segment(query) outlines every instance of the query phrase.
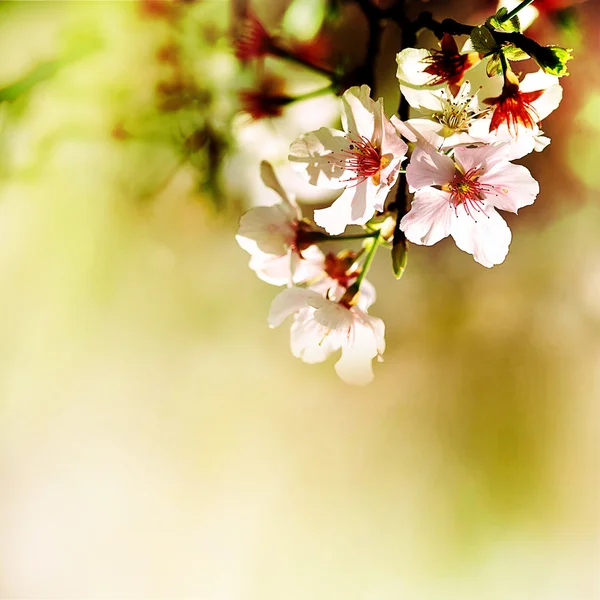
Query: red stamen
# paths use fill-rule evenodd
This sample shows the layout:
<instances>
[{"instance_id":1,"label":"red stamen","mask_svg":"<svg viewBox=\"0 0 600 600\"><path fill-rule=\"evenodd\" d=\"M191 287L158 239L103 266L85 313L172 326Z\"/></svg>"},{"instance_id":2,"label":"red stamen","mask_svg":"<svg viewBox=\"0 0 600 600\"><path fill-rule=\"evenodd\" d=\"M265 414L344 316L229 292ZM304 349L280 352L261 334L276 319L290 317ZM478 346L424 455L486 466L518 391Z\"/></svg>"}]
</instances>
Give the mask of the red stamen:
<instances>
[{"instance_id":1,"label":"red stamen","mask_svg":"<svg viewBox=\"0 0 600 600\"><path fill-rule=\"evenodd\" d=\"M494 110L490 127L490 132L497 130L502 123L506 123L507 127L516 134L519 123L528 129L533 129L540 118L531 104L543 94L544 90L539 90L531 92L520 92L518 83L514 83L506 79L501 95L498 97L485 99L484 102L494 106Z\"/></svg>"},{"instance_id":2,"label":"red stamen","mask_svg":"<svg viewBox=\"0 0 600 600\"><path fill-rule=\"evenodd\" d=\"M247 16L241 32L234 42L235 55L238 59L243 61L260 58L270 53L272 46L272 39L256 16L251 13Z\"/></svg>"},{"instance_id":3,"label":"red stamen","mask_svg":"<svg viewBox=\"0 0 600 600\"><path fill-rule=\"evenodd\" d=\"M264 78L260 83L258 89L239 90L238 95L243 111L249 114L253 120L276 117L282 115L284 107L294 100L283 92L284 81L273 77L273 78Z\"/></svg>"},{"instance_id":4,"label":"red stamen","mask_svg":"<svg viewBox=\"0 0 600 600\"><path fill-rule=\"evenodd\" d=\"M379 149L375 148L370 140L364 136L360 136L353 134L348 134L346 137L350 143L347 148L331 155L334 160L329 162L337 165L347 171L353 172L357 175L344 181L348 182L355 181L357 186L371 176L377 178L382 166L382 157Z\"/></svg>"},{"instance_id":5,"label":"red stamen","mask_svg":"<svg viewBox=\"0 0 600 600\"><path fill-rule=\"evenodd\" d=\"M450 35L444 34L441 44L441 50L432 50L430 56L421 61L429 65L423 71L432 76L426 85L441 85L447 82L454 94L456 93L464 79L465 73L479 60L475 53L460 54L454 38Z\"/></svg>"},{"instance_id":6,"label":"red stamen","mask_svg":"<svg viewBox=\"0 0 600 600\"><path fill-rule=\"evenodd\" d=\"M456 173L452 181L443 188L450 193L450 202L453 207L458 215L458 208L461 204L468 215L476 222L475 213L480 213L485 214L484 210L485 204L485 196L494 192L493 186L479 182L480 169L474 168L463 174L459 172Z\"/></svg>"}]
</instances>

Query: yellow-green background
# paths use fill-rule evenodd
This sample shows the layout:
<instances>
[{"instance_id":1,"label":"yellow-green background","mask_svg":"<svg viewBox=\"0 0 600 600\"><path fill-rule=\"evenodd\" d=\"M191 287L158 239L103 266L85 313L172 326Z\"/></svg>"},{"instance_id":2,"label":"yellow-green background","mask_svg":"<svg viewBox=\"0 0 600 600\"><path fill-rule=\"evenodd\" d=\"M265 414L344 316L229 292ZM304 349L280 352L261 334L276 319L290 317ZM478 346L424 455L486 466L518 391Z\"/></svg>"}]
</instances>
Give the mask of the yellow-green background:
<instances>
[{"instance_id":1,"label":"yellow-green background","mask_svg":"<svg viewBox=\"0 0 600 600\"><path fill-rule=\"evenodd\" d=\"M545 152L526 161L543 190L535 204L510 221L515 236L506 263L487 271L447 240L434 248L411 247L409 267L400 283L394 280L386 253L382 251L370 276L380 295L371 312L386 321L388 347L373 384L363 389L346 386L335 377L331 362L311 367L290 356L287 326L269 331L264 317L277 290L255 278L233 237L242 203L259 202L260 182L246 182L259 158L277 155L264 133L277 124L237 124L220 197L209 196L205 172L192 161L181 162L178 141L206 117L225 128L236 107L235 91L253 80L234 60L226 35L233 10L228 1L186 4L176 23L145 13L138 2L4 2L0 7L0 88L5 89L40 66L65 61L23 95L0 107L0 596L8 598L197 598L203 600L592 600L600 597L599 575L600 227L600 95L598 7L591 2L579 5L580 34L565 91L564 105L543 125L554 141ZM156 61L156 49L172 40L184 40L186 68L213 96L207 114L164 114L156 108L156 86L168 68ZM543 22L537 32L545 43L564 43L564 33ZM256 5L275 24L285 7L278 1ZM451 3L436 3L440 9L440 16L454 16ZM126 140L114 134L117 124L125 124ZM346 17L360 31L360 14ZM457 3L459 17L476 19ZM248 185L255 191L246 200L240 190ZM393 52L383 61L393 74Z\"/></svg>"}]
</instances>

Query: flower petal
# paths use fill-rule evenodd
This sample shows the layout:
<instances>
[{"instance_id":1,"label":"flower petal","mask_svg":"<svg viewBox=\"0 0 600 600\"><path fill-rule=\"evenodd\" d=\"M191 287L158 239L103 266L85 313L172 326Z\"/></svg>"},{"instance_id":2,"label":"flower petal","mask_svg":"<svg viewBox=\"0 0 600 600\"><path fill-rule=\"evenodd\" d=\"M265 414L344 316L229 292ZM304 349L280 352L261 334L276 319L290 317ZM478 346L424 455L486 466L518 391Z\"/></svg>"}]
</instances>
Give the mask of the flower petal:
<instances>
[{"instance_id":1,"label":"flower petal","mask_svg":"<svg viewBox=\"0 0 600 600\"><path fill-rule=\"evenodd\" d=\"M357 134L366 138L372 140L374 134L375 122L375 116L379 111L381 114L381 101L374 102L370 97L370 88L366 85L350 87L342 96L342 125L345 132Z\"/></svg>"},{"instance_id":2,"label":"flower petal","mask_svg":"<svg viewBox=\"0 0 600 600\"><path fill-rule=\"evenodd\" d=\"M433 188L424 188L416 193L410 211L401 219L400 228L405 234L407 239L413 243L425 245L433 245L445 237L450 233L451 222L454 216L454 210L450 202L449 193Z\"/></svg>"},{"instance_id":3,"label":"flower petal","mask_svg":"<svg viewBox=\"0 0 600 600\"><path fill-rule=\"evenodd\" d=\"M455 149L455 160L463 169L465 173L473 169L478 169L483 168L484 172L499 162L507 162L509 155L509 146L506 144L487 144L482 146L471 148L459 147Z\"/></svg>"},{"instance_id":4,"label":"flower petal","mask_svg":"<svg viewBox=\"0 0 600 600\"><path fill-rule=\"evenodd\" d=\"M563 95L563 91L558 77L551 75L541 70L537 72L525 75L519 86L519 91L524 93L541 90L545 90L543 94L530 104L536 112L538 122L544 119L559 106Z\"/></svg>"},{"instance_id":5,"label":"flower petal","mask_svg":"<svg viewBox=\"0 0 600 600\"><path fill-rule=\"evenodd\" d=\"M357 185L350 186L336 199L330 207L323 209L315 210L314 215L315 222L330 234L335 235L342 234L348 224L364 224L372 217L378 204L377 189L369 179Z\"/></svg>"},{"instance_id":6,"label":"flower petal","mask_svg":"<svg viewBox=\"0 0 600 600\"><path fill-rule=\"evenodd\" d=\"M467 214L461 205L452 221L450 233L454 239L458 248L472 255L477 262L488 268L503 262L508 252L511 239L511 231L502 217L496 212L492 206L486 206L483 213L477 213L476 219Z\"/></svg>"},{"instance_id":7,"label":"flower petal","mask_svg":"<svg viewBox=\"0 0 600 600\"><path fill-rule=\"evenodd\" d=\"M396 75L400 83L408 86L415 87L426 86L431 79L431 75L423 71L427 64L423 61L432 55L427 49L406 48L397 54L396 61L398 66Z\"/></svg>"},{"instance_id":8,"label":"flower petal","mask_svg":"<svg viewBox=\"0 0 600 600\"><path fill-rule=\"evenodd\" d=\"M280 204L267 207L263 206L252 208L241 217L236 239L241 247L252 255L257 249L263 253L279 255L286 253L288 247L296 240L296 229L294 223L294 217L291 213L291 206Z\"/></svg>"},{"instance_id":9,"label":"flower petal","mask_svg":"<svg viewBox=\"0 0 600 600\"><path fill-rule=\"evenodd\" d=\"M289 284L292 278L292 267L290 254L277 255L257 253L253 255L249 262L249 266L261 280L272 285L281 286Z\"/></svg>"},{"instance_id":10,"label":"flower petal","mask_svg":"<svg viewBox=\"0 0 600 600\"><path fill-rule=\"evenodd\" d=\"M496 194L490 195L486 194L486 200L493 206L499 209L517 213L519 208L533 204L539 192L539 185L525 166L507 163L500 163L481 177L481 183L494 186Z\"/></svg>"},{"instance_id":11,"label":"flower petal","mask_svg":"<svg viewBox=\"0 0 600 600\"><path fill-rule=\"evenodd\" d=\"M323 362L331 353L339 348L338 339L334 336L328 335L328 330L315 320L313 310L308 309L299 311L290 329L290 343L292 354L298 358L309 364L313 364Z\"/></svg>"},{"instance_id":12,"label":"flower petal","mask_svg":"<svg viewBox=\"0 0 600 600\"><path fill-rule=\"evenodd\" d=\"M310 303L318 303L317 298L325 302L327 301L314 291L307 289L292 287L281 291L274 299L271 305L267 320L271 328L279 326L288 316L310 305Z\"/></svg>"},{"instance_id":13,"label":"flower petal","mask_svg":"<svg viewBox=\"0 0 600 600\"><path fill-rule=\"evenodd\" d=\"M312 185L335 189L346 185L339 180L344 176L345 170L340 164L340 160L332 160L332 153L339 153L347 148L349 143L342 131L323 127L319 130L307 133L298 138L291 144L289 158L291 165L295 170L304 174Z\"/></svg>"},{"instance_id":14,"label":"flower petal","mask_svg":"<svg viewBox=\"0 0 600 600\"><path fill-rule=\"evenodd\" d=\"M342 345L342 355L335 365L336 372L341 379L347 383L355 385L367 385L373 378L372 359L379 354L379 350L385 346L383 338L385 325L381 319L364 315L365 320L359 319L354 319L351 335L347 344Z\"/></svg>"},{"instance_id":15,"label":"flower petal","mask_svg":"<svg viewBox=\"0 0 600 600\"><path fill-rule=\"evenodd\" d=\"M454 162L452 159L435 151L418 146L413 152L409 163L406 170L407 180L412 190L415 190L434 185L443 185L452 181L455 169Z\"/></svg>"},{"instance_id":16,"label":"flower petal","mask_svg":"<svg viewBox=\"0 0 600 600\"><path fill-rule=\"evenodd\" d=\"M267 160L262 160L260 166L260 172L261 178L265 186L271 189L277 193L285 204L289 206L297 217L297 218L301 218L302 214L294 198L289 196L282 187L275 173L273 166Z\"/></svg>"}]
</instances>

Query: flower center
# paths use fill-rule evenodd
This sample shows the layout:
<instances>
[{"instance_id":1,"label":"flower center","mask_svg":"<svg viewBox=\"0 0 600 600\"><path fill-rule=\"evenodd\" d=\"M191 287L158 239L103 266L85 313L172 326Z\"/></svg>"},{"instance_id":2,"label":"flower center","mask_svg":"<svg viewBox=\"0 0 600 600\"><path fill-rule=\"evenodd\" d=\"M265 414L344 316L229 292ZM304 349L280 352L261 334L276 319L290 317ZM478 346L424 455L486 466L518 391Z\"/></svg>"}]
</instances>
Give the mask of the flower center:
<instances>
[{"instance_id":1,"label":"flower center","mask_svg":"<svg viewBox=\"0 0 600 600\"><path fill-rule=\"evenodd\" d=\"M540 119L532 104L536 100L543 94L543 90L539 90L530 92L520 92L518 84L507 83L504 87L502 93L499 97L485 99L484 102L495 107L490 126L490 132L497 130L502 123L506 123L507 127L516 133L518 124L530 129L534 129L536 124Z\"/></svg>"},{"instance_id":2,"label":"flower center","mask_svg":"<svg viewBox=\"0 0 600 600\"><path fill-rule=\"evenodd\" d=\"M480 169L472 169L463 174L457 171L452 181L441 188L450 193L450 203L455 209L456 214L460 204L464 207L466 213L476 221L475 213L484 213L485 201L485 196L493 191L493 186L479 182Z\"/></svg>"},{"instance_id":3,"label":"flower center","mask_svg":"<svg viewBox=\"0 0 600 600\"><path fill-rule=\"evenodd\" d=\"M470 107L470 98L462 100L442 97L442 106L441 111L434 115L435 119L442 125L449 130L450 135L457 132L464 132L468 130L471 119L478 113L474 109Z\"/></svg>"},{"instance_id":4,"label":"flower center","mask_svg":"<svg viewBox=\"0 0 600 600\"><path fill-rule=\"evenodd\" d=\"M390 163L389 158L380 154L380 149L376 148L370 140L364 136L359 136L355 134L349 134L345 137L349 142L348 148L332 154L334 160L329 162L336 164L345 170L355 173L355 176L344 181L349 182L353 182L357 185L361 183L371 176L375 185L379 185L380 179L380 171Z\"/></svg>"},{"instance_id":5,"label":"flower center","mask_svg":"<svg viewBox=\"0 0 600 600\"><path fill-rule=\"evenodd\" d=\"M439 85L446 83L457 85L462 81L465 72L472 65L468 54L451 54L447 53L442 50L433 50L430 56L422 60L429 65L423 71L432 77L427 83L429 85Z\"/></svg>"}]
</instances>

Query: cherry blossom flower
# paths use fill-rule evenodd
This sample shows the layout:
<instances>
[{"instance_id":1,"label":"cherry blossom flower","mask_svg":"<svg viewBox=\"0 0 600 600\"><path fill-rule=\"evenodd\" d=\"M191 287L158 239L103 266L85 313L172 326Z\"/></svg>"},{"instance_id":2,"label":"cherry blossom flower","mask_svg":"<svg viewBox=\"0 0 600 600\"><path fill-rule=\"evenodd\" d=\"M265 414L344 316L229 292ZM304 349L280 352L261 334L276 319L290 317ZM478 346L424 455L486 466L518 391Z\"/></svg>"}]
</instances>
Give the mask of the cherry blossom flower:
<instances>
[{"instance_id":1,"label":"cherry blossom flower","mask_svg":"<svg viewBox=\"0 0 600 600\"><path fill-rule=\"evenodd\" d=\"M504 125L517 137L520 126L537 132L539 123L558 107L562 98L562 88L558 82L558 78L541 71L525 75L521 83L511 70L506 73L502 93L496 97L487 98L482 102L494 106L489 131L494 132Z\"/></svg>"},{"instance_id":2,"label":"cherry blossom flower","mask_svg":"<svg viewBox=\"0 0 600 600\"><path fill-rule=\"evenodd\" d=\"M294 315L290 341L292 354L310 364L322 362L334 352L341 349L341 356L334 366L339 377L348 384L365 385L373 379L372 360L376 356L380 358L385 349L384 331L385 325L381 319L368 315L366 311L374 299L359 293L358 303L352 305L328 299L313 289L295 288L284 289L273 301L268 317L270 327L277 327L290 315Z\"/></svg>"},{"instance_id":3,"label":"cherry blossom flower","mask_svg":"<svg viewBox=\"0 0 600 600\"><path fill-rule=\"evenodd\" d=\"M457 93L465 78L466 72L479 62L479 54L475 52L460 53L452 35L444 34L441 43L441 50L432 50L409 48L402 50L396 57L398 66L397 71L397 77L401 84L408 87L418 88L427 87L434 88L448 85L453 93Z\"/></svg>"},{"instance_id":4,"label":"cherry blossom flower","mask_svg":"<svg viewBox=\"0 0 600 600\"><path fill-rule=\"evenodd\" d=\"M413 89L401 85L401 90L409 103L422 117L412 118L401 124L396 116L391 118L392 122L403 136L414 143L420 135L438 149L451 149L458 145L479 145L505 141L510 147L509 156L511 160L523 157L533 151L541 151L550 143L550 139L544 136L542 131L536 123L531 129L519 123L510 128L503 122L496 129L492 129L493 109L487 104L480 100L482 93L498 90L497 83L502 77L486 78L486 87L477 89L475 93L471 94L472 86L470 81L465 81L455 95L449 88L427 89ZM525 81L527 86L535 85L527 75Z\"/></svg>"},{"instance_id":5,"label":"cherry blossom flower","mask_svg":"<svg viewBox=\"0 0 600 600\"><path fill-rule=\"evenodd\" d=\"M241 218L236 239L241 247L251 255L249 266L263 281L275 285L283 285L308 281L323 274L324 255L318 248L310 243L314 233L309 225L303 221L301 212L295 201L286 194L276 177L271 165L265 161L261 165L261 174L264 184L278 194L283 201L272 206L261 206L250 209Z\"/></svg>"},{"instance_id":6,"label":"cherry blossom flower","mask_svg":"<svg viewBox=\"0 0 600 600\"><path fill-rule=\"evenodd\" d=\"M249 13L243 23L241 32L234 41L235 56L240 60L244 61L261 58L267 55L272 51L273 43L271 36L267 32L262 24L253 13Z\"/></svg>"},{"instance_id":7,"label":"cherry blossom flower","mask_svg":"<svg viewBox=\"0 0 600 600\"><path fill-rule=\"evenodd\" d=\"M470 135L470 129L479 120L483 112L479 105L478 98L470 93L471 87L469 82L465 81L455 95L448 87L434 90L415 90L404 88L409 93L405 94L410 105L417 109L423 117L413 118L403 123L394 115L391 119L392 123L403 136L410 141L415 142L420 134L432 145L439 149L443 148L448 149L460 144L473 144L479 140Z\"/></svg>"},{"instance_id":8,"label":"cherry blossom flower","mask_svg":"<svg viewBox=\"0 0 600 600\"><path fill-rule=\"evenodd\" d=\"M454 158L438 152L430 146L418 146L414 151L407 169L407 179L411 191L416 191L410 211L403 217L400 226L409 241L417 244L432 245L450 234L460 249L473 255L475 260L486 267L491 267L504 261L511 241L511 231L495 209L517 212L519 208L533 203L539 191L539 186L525 167L508 162L509 146L502 144L470 148L455 148Z\"/></svg>"},{"instance_id":9,"label":"cherry blossom flower","mask_svg":"<svg viewBox=\"0 0 600 600\"><path fill-rule=\"evenodd\" d=\"M282 115L285 107L293 102L294 98L284 93L284 89L285 83L283 79L277 77L269 76L262 79L259 83L258 87L254 89L243 89L238 92L238 97L243 111L249 115L255 121L260 119L278 117Z\"/></svg>"},{"instance_id":10,"label":"cherry blossom flower","mask_svg":"<svg viewBox=\"0 0 600 600\"><path fill-rule=\"evenodd\" d=\"M348 224L364 224L378 211L382 211L388 193L396 182L401 163L406 156L407 148L388 118L384 115L382 98L374 102L370 97L370 88L364 85L347 89L342 98L342 131L326 128L304 134L291 145L289 158L293 167L306 176L311 184L335 189L346 188L339 198L328 208L315 211L315 222L334 235L342 233Z\"/></svg>"}]
</instances>

